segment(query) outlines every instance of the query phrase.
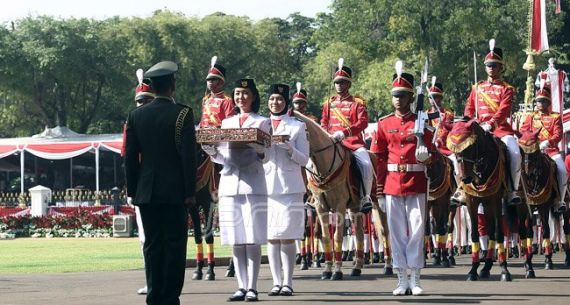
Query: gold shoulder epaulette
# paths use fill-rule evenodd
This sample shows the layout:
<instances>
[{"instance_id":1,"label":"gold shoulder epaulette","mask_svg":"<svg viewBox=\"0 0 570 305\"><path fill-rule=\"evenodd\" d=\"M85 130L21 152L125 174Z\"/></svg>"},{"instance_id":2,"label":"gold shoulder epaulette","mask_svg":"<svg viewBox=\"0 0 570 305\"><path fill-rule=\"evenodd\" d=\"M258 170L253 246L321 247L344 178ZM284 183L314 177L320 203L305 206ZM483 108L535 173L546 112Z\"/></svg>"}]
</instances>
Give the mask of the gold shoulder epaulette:
<instances>
[{"instance_id":1,"label":"gold shoulder epaulette","mask_svg":"<svg viewBox=\"0 0 570 305\"><path fill-rule=\"evenodd\" d=\"M378 121L382 121L392 116L394 116L394 113L391 113L378 119Z\"/></svg>"},{"instance_id":2,"label":"gold shoulder epaulette","mask_svg":"<svg viewBox=\"0 0 570 305\"><path fill-rule=\"evenodd\" d=\"M355 101L356 102L365 106L367 106L367 102L363 97L359 96L355 96L353 97Z\"/></svg>"},{"instance_id":3,"label":"gold shoulder epaulette","mask_svg":"<svg viewBox=\"0 0 570 305\"><path fill-rule=\"evenodd\" d=\"M330 103L333 98L333 96L330 96L332 97L328 97L324 102L323 105L325 105L330 104Z\"/></svg>"},{"instance_id":4,"label":"gold shoulder epaulette","mask_svg":"<svg viewBox=\"0 0 570 305\"><path fill-rule=\"evenodd\" d=\"M554 113L550 113L552 114L550 115L552 118L556 118L560 117L560 113L556 112L552 112Z\"/></svg>"},{"instance_id":5,"label":"gold shoulder epaulette","mask_svg":"<svg viewBox=\"0 0 570 305\"><path fill-rule=\"evenodd\" d=\"M503 83L505 87L514 89L514 86L513 86L505 81L503 79Z\"/></svg>"}]
</instances>

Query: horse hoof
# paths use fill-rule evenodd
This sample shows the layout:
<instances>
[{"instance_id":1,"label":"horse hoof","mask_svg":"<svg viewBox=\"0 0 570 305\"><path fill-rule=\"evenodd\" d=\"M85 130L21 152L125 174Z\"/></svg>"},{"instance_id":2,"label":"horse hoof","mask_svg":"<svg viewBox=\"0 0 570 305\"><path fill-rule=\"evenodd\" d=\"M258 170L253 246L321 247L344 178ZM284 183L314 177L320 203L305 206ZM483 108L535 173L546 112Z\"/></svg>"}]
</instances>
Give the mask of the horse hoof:
<instances>
[{"instance_id":1,"label":"horse hoof","mask_svg":"<svg viewBox=\"0 0 570 305\"><path fill-rule=\"evenodd\" d=\"M203 274L200 270L200 272L198 271L196 271L193 273L192 280L202 280L203 278Z\"/></svg>"},{"instance_id":2,"label":"horse hoof","mask_svg":"<svg viewBox=\"0 0 570 305\"><path fill-rule=\"evenodd\" d=\"M451 257L450 255L449 260L450 265L455 266L456 264L455 258L452 256Z\"/></svg>"},{"instance_id":3,"label":"horse hoof","mask_svg":"<svg viewBox=\"0 0 570 305\"><path fill-rule=\"evenodd\" d=\"M321 264L318 260L313 263L313 268L321 268Z\"/></svg>"},{"instance_id":4,"label":"horse hoof","mask_svg":"<svg viewBox=\"0 0 570 305\"><path fill-rule=\"evenodd\" d=\"M335 271L332 276L331 279L332 280L342 280L343 278L343 273L339 271Z\"/></svg>"},{"instance_id":5,"label":"horse hoof","mask_svg":"<svg viewBox=\"0 0 570 305\"><path fill-rule=\"evenodd\" d=\"M300 269L301 270L308 270L309 268L307 263L302 263Z\"/></svg>"},{"instance_id":6,"label":"horse hoof","mask_svg":"<svg viewBox=\"0 0 570 305\"><path fill-rule=\"evenodd\" d=\"M393 268L391 267L385 267L384 270L384 275L391 275L395 274L393 272Z\"/></svg>"},{"instance_id":7,"label":"horse hoof","mask_svg":"<svg viewBox=\"0 0 570 305\"><path fill-rule=\"evenodd\" d=\"M490 272L491 271L487 270L482 269L479 274L479 277L482 278L489 278L490 276Z\"/></svg>"},{"instance_id":8,"label":"horse hoof","mask_svg":"<svg viewBox=\"0 0 570 305\"><path fill-rule=\"evenodd\" d=\"M468 276L467 281L477 281L479 277L478 276L477 274L469 273Z\"/></svg>"},{"instance_id":9,"label":"horse hoof","mask_svg":"<svg viewBox=\"0 0 570 305\"><path fill-rule=\"evenodd\" d=\"M322 279L323 280L331 279L332 275L332 272L330 271L326 271L322 272L321 280Z\"/></svg>"},{"instance_id":10,"label":"horse hoof","mask_svg":"<svg viewBox=\"0 0 570 305\"><path fill-rule=\"evenodd\" d=\"M450 267L450 263L449 260L443 260L441 264L442 266L443 267L448 268Z\"/></svg>"},{"instance_id":11,"label":"horse hoof","mask_svg":"<svg viewBox=\"0 0 570 305\"><path fill-rule=\"evenodd\" d=\"M207 272L206 275L205 280L210 281L214 281L215 279L215 273L213 272Z\"/></svg>"},{"instance_id":12,"label":"horse hoof","mask_svg":"<svg viewBox=\"0 0 570 305\"><path fill-rule=\"evenodd\" d=\"M352 270L350 275L353 276L360 276L362 272L361 269L357 269L356 268L352 269Z\"/></svg>"},{"instance_id":13,"label":"horse hoof","mask_svg":"<svg viewBox=\"0 0 570 305\"><path fill-rule=\"evenodd\" d=\"M501 275L501 281L505 281L508 282L512 281L512 278L510 273L508 272L503 272Z\"/></svg>"},{"instance_id":14,"label":"horse hoof","mask_svg":"<svg viewBox=\"0 0 570 305\"><path fill-rule=\"evenodd\" d=\"M227 270L225 276L226 277L234 277L235 275L235 271L233 270Z\"/></svg>"},{"instance_id":15,"label":"horse hoof","mask_svg":"<svg viewBox=\"0 0 570 305\"><path fill-rule=\"evenodd\" d=\"M536 278L536 276L534 270L528 270L525 275L525 278Z\"/></svg>"},{"instance_id":16,"label":"horse hoof","mask_svg":"<svg viewBox=\"0 0 570 305\"><path fill-rule=\"evenodd\" d=\"M547 270L551 270L554 269L553 264L552 262L547 262L546 264L545 262L545 268L543 269Z\"/></svg>"}]
</instances>

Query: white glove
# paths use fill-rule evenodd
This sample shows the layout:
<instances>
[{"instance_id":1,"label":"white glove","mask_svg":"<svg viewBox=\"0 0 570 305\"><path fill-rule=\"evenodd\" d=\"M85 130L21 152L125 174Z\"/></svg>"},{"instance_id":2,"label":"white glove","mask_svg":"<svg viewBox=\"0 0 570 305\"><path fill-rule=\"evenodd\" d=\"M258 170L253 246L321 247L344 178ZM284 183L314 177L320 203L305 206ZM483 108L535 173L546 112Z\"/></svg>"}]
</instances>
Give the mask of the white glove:
<instances>
[{"instance_id":1,"label":"white glove","mask_svg":"<svg viewBox=\"0 0 570 305\"><path fill-rule=\"evenodd\" d=\"M132 197L127 197L127 205L132 207L133 205L132 200L133 202Z\"/></svg>"},{"instance_id":2,"label":"white glove","mask_svg":"<svg viewBox=\"0 0 570 305\"><path fill-rule=\"evenodd\" d=\"M548 147L549 147L550 144L548 140L544 140L546 141L542 141L539 145L540 150L544 150Z\"/></svg>"},{"instance_id":3,"label":"white glove","mask_svg":"<svg viewBox=\"0 0 570 305\"><path fill-rule=\"evenodd\" d=\"M336 131L332 136L332 138L336 140L336 141L340 141L344 139L345 137L344 132L342 131Z\"/></svg>"},{"instance_id":4,"label":"white glove","mask_svg":"<svg viewBox=\"0 0 570 305\"><path fill-rule=\"evenodd\" d=\"M492 126L491 125L487 123L483 123L481 126L482 129L486 132L490 132L492 130Z\"/></svg>"},{"instance_id":5,"label":"white glove","mask_svg":"<svg viewBox=\"0 0 570 305\"><path fill-rule=\"evenodd\" d=\"M379 198L377 198L380 210L385 213L386 211L386 199L384 195L380 196L376 196Z\"/></svg>"},{"instance_id":6,"label":"white glove","mask_svg":"<svg viewBox=\"0 0 570 305\"><path fill-rule=\"evenodd\" d=\"M421 145L417 147L415 152L415 156L417 160L417 161L422 162L426 161L429 157L429 153L427 147L423 145Z\"/></svg>"},{"instance_id":7,"label":"white glove","mask_svg":"<svg viewBox=\"0 0 570 305\"><path fill-rule=\"evenodd\" d=\"M292 143L290 142L292 141L286 141L284 142L283 142L275 144L276 146L277 147L286 151L290 154L293 152L293 148L294 148Z\"/></svg>"},{"instance_id":8,"label":"white glove","mask_svg":"<svg viewBox=\"0 0 570 305\"><path fill-rule=\"evenodd\" d=\"M216 146L214 145L203 144L202 147L201 145L203 151L210 156L212 156L216 154L217 152Z\"/></svg>"}]
</instances>

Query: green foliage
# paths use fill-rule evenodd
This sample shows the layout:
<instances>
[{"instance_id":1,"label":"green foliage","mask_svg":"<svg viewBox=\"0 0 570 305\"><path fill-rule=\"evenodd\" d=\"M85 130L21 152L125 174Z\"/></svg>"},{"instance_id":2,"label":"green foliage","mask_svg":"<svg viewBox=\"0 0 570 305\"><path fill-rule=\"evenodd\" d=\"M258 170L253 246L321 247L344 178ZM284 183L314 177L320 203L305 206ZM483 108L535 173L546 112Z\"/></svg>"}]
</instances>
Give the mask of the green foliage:
<instances>
[{"instance_id":1,"label":"green foliage","mask_svg":"<svg viewBox=\"0 0 570 305\"><path fill-rule=\"evenodd\" d=\"M267 86L276 82L291 84L301 81L309 94L310 110L320 115L320 104L332 93L331 76L340 56L354 71L353 93L369 101L369 118L373 119L391 112L389 89L395 60L404 60L406 71L418 77L426 57L430 63L430 74L436 75L446 89L446 101L461 113L473 76L473 50L477 55L478 79L484 78L483 59L490 38L496 38L498 46L504 48L506 60L505 79L517 88L517 103L522 101L526 75L522 67L528 42L528 16L529 0L443 0L439 1L333 0L331 6L332 12L311 19L294 12L287 19L269 18L254 22L248 18L215 13L200 19L169 11L158 11L150 18L112 18L101 21L86 19L57 19L45 16L24 18L0 28L0 137L27 136L41 131L45 125L66 125L79 132L96 133L118 133L128 111L134 108L133 96L136 79L134 73L138 68L147 69L159 60L173 60L180 65L177 81L176 100L198 110L205 90L205 75L213 54L227 68L226 91L230 92L235 80L244 77L254 77L262 94L262 112L266 112ZM570 22L566 16L570 1L562 1L562 14L554 15L554 3L549 0L547 15L551 51L561 64L569 64L570 39ZM536 58L537 68L544 68L549 55ZM200 111L194 111L197 119Z\"/></svg>"}]
</instances>

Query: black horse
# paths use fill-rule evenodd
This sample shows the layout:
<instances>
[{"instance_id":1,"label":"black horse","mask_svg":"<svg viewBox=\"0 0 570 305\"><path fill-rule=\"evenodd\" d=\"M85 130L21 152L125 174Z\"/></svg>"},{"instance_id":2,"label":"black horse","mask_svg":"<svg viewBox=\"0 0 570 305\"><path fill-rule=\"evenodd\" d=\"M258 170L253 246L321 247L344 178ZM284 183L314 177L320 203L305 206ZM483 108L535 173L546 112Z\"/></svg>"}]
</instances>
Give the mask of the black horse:
<instances>
[{"instance_id":1,"label":"black horse","mask_svg":"<svg viewBox=\"0 0 570 305\"><path fill-rule=\"evenodd\" d=\"M219 170L217 170L215 164L211 161L210 157L199 148L199 167L197 173L196 200L196 207L189 210L194 236L196 247L196 269L193 274L192 279L197 281L203 279L204 256L203 247L203 240L205 240L208 249L206 280L215 280L215 276L214 269L215 265L214 252L214 230L213 226L214 220L215 199L217 193L218 177Z\"/></svg>"},{"instance_id":2,"label":"black horse","mask_svg":"<svg viewBox=\"0 0 570 305\"><path fill-rule=\"evenodd\" d=\"M429 237L431 232L436 234L434 265L446 267L450 267L450 265L455 265L455 259L453 255L453 247L452 242L446 242L446 237L453 233L454 227L453 219L455 218L456 210L456 205L450 205L450 198L456 187L454 181L453 165L449 159L440 152L436 150L432 155L432 161L427 167L427 173L430 180L426 219L431 214L434 222L433 229L426 225L426 236ZM426 220L426 224L431 223Z\"/></svg>"},{"instance_id":3,"label":"black horse","mask_svg":"<svg viewBox=\"0 0 570 305\"><path fill-rule=\"evenodd\" d=\"M511 281L511 275L507 268L506 252L503 245L504 237L502 222L502 206L507 190L507 166L506 159L507 155L506 146L497 138L483 130L478 123L468 118L462 118L456 120L448 136L447 147L456 154L461 180L460 186L466 194L468 210L471 216L472 238L472 264L467 280L472 281L476 280L480 277L488 279L494 260L494 246L497 246L502 281ZM479 254L480 246L478 227L478 210L479 204L483 204L486 223L490 240L488 245L489 251L484 259L485 263L478 276L477 272L480 262Z\"/></svg>"},{"instance_id":4,"label":"black horse","mask_svg":"<svg viewBox=\"0 0 570 305\"><path fill-rule=\"evenodd\" d=\"M532 214L537 210L543 227L542 236L546 244L545 251L545 269L553 269L552 254L552 250L550 246L550 240L549 213L553 205L560 197L556 175L556 166L553 160L545 154L540 151L538 137L540 129L533 131L525 132L519 140L519 144L523 161L521 183L526 195L526 205L519 205L516 210L520 225L521 240L527 241L523 245L526 257L525 263L526 277L531 278L535 277L532 261L533 253L532 248L533 228Z\"/></svg>"}]
</instances>

